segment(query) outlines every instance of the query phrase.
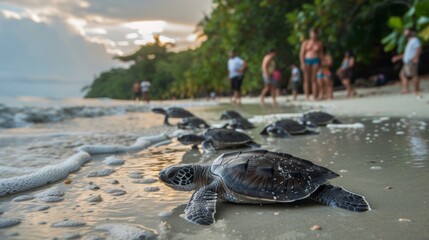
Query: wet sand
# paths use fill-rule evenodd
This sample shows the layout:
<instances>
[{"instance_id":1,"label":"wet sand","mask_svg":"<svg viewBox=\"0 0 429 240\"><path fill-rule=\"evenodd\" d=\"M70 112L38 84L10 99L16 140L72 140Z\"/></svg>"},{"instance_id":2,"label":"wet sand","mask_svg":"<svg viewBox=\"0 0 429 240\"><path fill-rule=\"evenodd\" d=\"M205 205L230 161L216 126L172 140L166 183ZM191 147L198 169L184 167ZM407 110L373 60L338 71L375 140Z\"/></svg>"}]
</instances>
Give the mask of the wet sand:
<instances>
[{"instance_id":1,"label":"wet sand","mask_svg":"<svg viewBox=\"0 0 429 240\"><path fill-rule=\"evenodd\" d=\"M123 231L116 235L99 229L105 224L122 224L139 229L140 233L153 232L163 239L362 239L426 239L429 234L429 190L428 186L429 134L428 127L429 111L420 112L429 96L425 93L422 100L410 95L403 96L390 94L385 95L354 99L338 99L328 103L302 103L292 106L287 102L279 108L261 108L257 105L247 104L238 109L247 117L280 113L296 113L320 107L338 115L340 119L347 123L361 122L365 127L361 129L337 129L319 128L320 134L281 139L261 137L258 132L268 122L260 121L256 130L246 131L267 149L275 151L283 151L307 159L341 174L341 178L334 179L331 183L366 196L373 210L363 213L356 213L324 206L306 200L289 204L261 205L240 205L222 202L217 203L216 223L209 227L190 224L180 217L192 193L175 191L156 180L161 169L172 164L185 163L210 162L220 154L205 155L175 141L166 145L140 151L136 153L96 155L77 172L68 176L71 183L60 181L53 184L25 192L0 198L0 218L17 218L21 220L21 224L0 230L0 239L26 239L65 238L67 233L79 233L81 239L93 239L97 237L109 239L129 238ZM150 113L134 114L121 116L109 116L92 119L76 119L60 123L34 126L26 129L11 129L2 132L2 149L7 149L12 155L7 161L13 166L14 156L27 154L28 164L32 155L51 156L54 162L73 153L73 149L65 146L89 144L119 144L130 145L140 136L158 134L162 132L172 132L175 128L161 127L162 117ZM33 195L53 187L65 192L63 202L45 203L38 198L21 202L10 201L15 197L27 194ZM230 106L220 105L211 107L189 108L193 112L213 123L218 122L219 113ZM65 219L78 221L86 225L77 227L54 227L50 225ZM46 133L56 134L62 130L73 133L64 137L66 143L51 146L58 138L51 139ZM87 177L90 172L115 168L109 176L91 178ZM125 161L124 165L110 166L103 162L109 155ZM125 195L113 196L109 189L124 190ZM102 197L102 202L88 202L87 199L98 196ZM40 206L50 206L49 210L37 211ZM320 225L322 230L310 230L313 225ZM89 186L95 184L100 188L91 190ZM360 105L365 101L365 107L359 108L354 105ZM2 153L2 160L11 155ZM391 118L380 118L380 116L399 116ZM35 135L34 139L29 140L28 135Z\"/></svg>"}]
</instances>

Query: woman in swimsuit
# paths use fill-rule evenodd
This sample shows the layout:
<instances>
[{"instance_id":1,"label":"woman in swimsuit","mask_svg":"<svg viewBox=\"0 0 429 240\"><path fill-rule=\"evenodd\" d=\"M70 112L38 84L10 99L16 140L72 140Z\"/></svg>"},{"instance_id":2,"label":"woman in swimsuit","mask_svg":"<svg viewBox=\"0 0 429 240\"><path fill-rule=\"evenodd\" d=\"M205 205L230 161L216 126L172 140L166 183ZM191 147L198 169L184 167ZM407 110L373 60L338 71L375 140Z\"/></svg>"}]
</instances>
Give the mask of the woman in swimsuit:
<instances>
[{"instance_id":1,"label":"woman in swimsuit","mask_svg":"<svg viewBox=\"0 0 429 240\"><path fill-rule=\"evenodd\" d=\"M300 53L300 58L301 68L304 74L304 91L306 100L309 100L310 88L311 83L311 87L314 101L318 98L317 80L317 73L320 67L321 59L323 55L323 44L317 39L318 33L316 29L310 29L310 39L303 42L301 46Z\"/></svg>"},{"instance_id":2,"label":"woman in swimsuit","mask_svg":"<svg viewBox=\"0 0 429 240\"><path fill-rule=\"evenodd\" d=\"M337 76L341 79L342 83L346 89L347 93L347 97L352 97L356 95L356 92L354 88L351 83L352 74L352 70L354 66L355 62L355 59L353 54L352 51L347 51L344 56L341 66L337 71Z\"/></svg>"}]
</instances>

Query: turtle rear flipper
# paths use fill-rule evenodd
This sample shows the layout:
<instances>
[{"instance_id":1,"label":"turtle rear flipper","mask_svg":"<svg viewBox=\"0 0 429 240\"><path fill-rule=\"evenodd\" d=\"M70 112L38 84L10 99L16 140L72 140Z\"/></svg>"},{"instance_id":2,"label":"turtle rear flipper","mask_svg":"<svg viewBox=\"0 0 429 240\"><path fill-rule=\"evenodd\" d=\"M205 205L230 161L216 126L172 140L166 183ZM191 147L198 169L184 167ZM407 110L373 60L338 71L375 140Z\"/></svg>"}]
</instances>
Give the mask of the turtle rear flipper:
<instances>
[{"instance_id":1,"label":"turtle rear flipper","mask_svg":"<svg viewBox=\"0 0 429 240\"><path fill-rule=\"evenodd\" d=\"M211 185L201 188L195 192L192 196L190 201L185 209L185 216L186 220L193 223L203 225L210 225L215 222L214 215L216 211L216 207L217 195L215 188L213 184Z\"/></svg>"},{"instance_id":2,"label":"turtle rear flipper","mask_svg":"<svg viewBox=\"0 0 429 240\"><path fill-rule=\"evenodd\" d=\"M261 130L260 135L268 135L268 131L267 130L269 126L269 125L265 127L264 127L262 131Z\"/></svg>"},{"instance_id":3,"label":"turtle rear flipper","mask_svg":"<svg viewBox=\"0 0 429 240\"><path fill-rule=\"evenodd\" d=\"M251 148L260 148L261 146L261 145L253 141L249 142L246 144L246 145Z\"/></svg>"},{"instance_id":4,"label":"turtle rear flipper","mask_svg":"<svg viewBox=\"0 0 429 240\"><path fill-rule=\"evenodd\" d=\"M205 140L207 141L204 141L201 143L202 147L205 152L215 152L216 150L212 143L213 142L209 140Z\"/></svg>"},{"instance_id":5,"label":"turtle rear flipper","mask_svg":"<svg viewBox=\"0 0 429 240\"><path fill-rule=\"evenodd\" d=\"M165 115L164 121L164 125L171 126L171 125L168 121L168 117L169 119L168 115Z\"/></svg>"},{"instance_id":6,"label":"turtle rear flipper","mask_svg":"<svg viewBox=\"0 0 429 240\"><path fill-rule=\"evenodd\" d=\"M362 212L370 210L370 206L364 197L354 193L348 191L341 187L337 187L332 185L321 185L316 191L309 196L309 198L322 204L329 206L341 208L357 212Z\"/></svg>"},{"instance_id":7,"label":"turtle rear flipper","mask_svg":"<svg viewBox=\"0 0 429 240\"><path fill-rule=\"evenodd\" d=\"M342 122L335 118L335 119L332 120L332 123L335 124L342 124Z\"/></svg>"}]
</instances>

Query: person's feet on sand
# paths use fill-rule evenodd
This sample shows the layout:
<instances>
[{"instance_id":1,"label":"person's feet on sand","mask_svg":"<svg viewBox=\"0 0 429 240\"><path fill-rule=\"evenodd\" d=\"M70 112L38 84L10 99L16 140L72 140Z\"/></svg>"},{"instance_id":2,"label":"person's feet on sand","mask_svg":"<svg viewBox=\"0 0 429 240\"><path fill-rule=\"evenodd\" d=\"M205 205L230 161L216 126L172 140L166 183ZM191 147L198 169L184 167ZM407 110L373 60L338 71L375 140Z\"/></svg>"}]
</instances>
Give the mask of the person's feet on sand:
<instances>
[{"instance_id":1,"label":"person's feet on sand","mask_svg":"<svg viewBox=\"0 0 429 240\"><path fill-rule=\"evenodd\" d=\"M261 96L260 99L260 105L263 106L265 105L264 99L265 98Z\"/></svg>"}]
</instances>

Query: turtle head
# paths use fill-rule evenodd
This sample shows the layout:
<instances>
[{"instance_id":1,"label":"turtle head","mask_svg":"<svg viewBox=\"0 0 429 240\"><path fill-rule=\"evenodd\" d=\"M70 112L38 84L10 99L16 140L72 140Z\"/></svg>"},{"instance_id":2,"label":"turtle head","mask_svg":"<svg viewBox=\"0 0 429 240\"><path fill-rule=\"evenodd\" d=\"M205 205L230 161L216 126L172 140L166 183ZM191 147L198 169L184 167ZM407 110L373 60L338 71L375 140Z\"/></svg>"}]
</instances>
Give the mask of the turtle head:
<instances>
[{"instance_id":1,"label":"turtle head","mask_svg":"<svg viewBox=\"0 0 429 240\"><path fill-rule=\"evenodd\" d=\"M152 108L152 112L160 114L164 114L165 116L166 112L164 109L160 108Z\"/></svg>"},{"instance_id":2,"label":"turtle head","mask_svg":"<svg viewBox=\"0 0 429 240\"><path fill-rule=\"evenodd\" d=\"M178 141L185 145L197 145L204 141L204 137L198 135L192 134L185 134L187 135L183 135L179 137L178 136Z\"/></svg>"},{"instance_id":3,"label":"turtle head","mask_svg":"<svg viewBox=\"0 0 429 240\"><path fill-rule=\"evenodd\" d=\"M199 172L197 166L193 164L184 164L180 165L176 165L168 167L162 170L159 174L159 179L163 182L168 186L176 190L183 191L189 191L197 189L199 187L196 180L197 178L196 174L200 173Z\"/></svg>"}]
</instances>

